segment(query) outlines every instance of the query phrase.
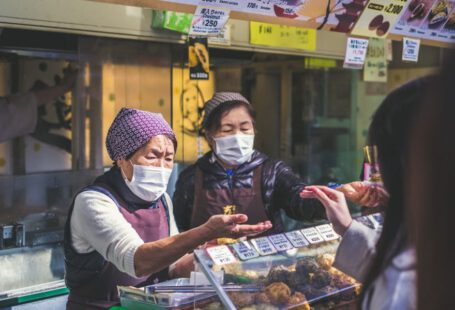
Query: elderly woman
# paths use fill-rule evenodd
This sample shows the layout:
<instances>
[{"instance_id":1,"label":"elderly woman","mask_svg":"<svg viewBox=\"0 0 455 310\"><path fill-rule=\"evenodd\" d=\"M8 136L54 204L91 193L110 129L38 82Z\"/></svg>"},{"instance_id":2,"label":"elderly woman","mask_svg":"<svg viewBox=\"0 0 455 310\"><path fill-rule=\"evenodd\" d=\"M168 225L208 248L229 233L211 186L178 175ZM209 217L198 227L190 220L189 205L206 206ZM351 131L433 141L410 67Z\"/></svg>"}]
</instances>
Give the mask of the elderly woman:
<instances>
[{"instance_id":1,"label":"elderly woman","mask_svg":"<svg viewBox=\"0 0 455 310\"><path fill-rule=\"evenodd\" d=\"M318 201L312 201L302 200L299 195L305 185L282 160L273 160L266 155L254 149L255 128L254 119L254 111L248 100L238 93L222 92L216 94L205 105L205 114L203 122L203 132L211 150L196 162L181 173L178 180L174 197L176 219L179 229L188 230L205 222L211 216L217 214L245 213L251 223L257 221L272 221L275 233L283 231L283 225L280 214L283 209L290 217L302 220L318 219L324 216L324 209Z\"/></svg>"},{"instance_id":2,"label":"elderly woman","mask_svg":"<svg viewBox=\"0 0 455 310\"><path fill-rule=\"evenodd\" d=\"M122 109L115 119L109 130L106 141L107 150L114 163L113 167L77 194L70 209L65 229L65 257L66 269L65 280L70 290L67 309L101 309L110 307L118 303L117 285L137 286L150 284L167 279L169 275L169 266L190 251L210 240L220 237L235 237L259 233L271 227L269 222L255 225L238 225L247 221L247 217L242 214L234 216L216 216L209 218L207 222L189 231L179 234L174 221L172 203L165 192L173 165L175 151L177 143L173 131L160 114L131 109Z\"/></svg>"},{"instance_id":3,"label":"elderly woman","mask_svg":"<svg viewBox=\"0 0 455 310\"><path fill-rule=\"evenodd\" d=\"M176 222L180 230L187 230L204 223L211 215L241 213L248 215L250 223L271 220L274 228L269 233L283 232L284 228L280 212L284 210L289 217L299 220L311 220L325 218L324 209L317 200L302 200L300 194L305 187L303 182L282 160L275 160L254 149L255 129L255 113L249 101L240 94L231 92L218 92L204 106L205 112L202 131L212 151L210 151L180 174L173 200L175 207ZM342 191L350 201L364 205L375 206L378 200L375 189L367 186L361 182L353 182L336 187L338 191Z\"/></svg>"}]
</instances>

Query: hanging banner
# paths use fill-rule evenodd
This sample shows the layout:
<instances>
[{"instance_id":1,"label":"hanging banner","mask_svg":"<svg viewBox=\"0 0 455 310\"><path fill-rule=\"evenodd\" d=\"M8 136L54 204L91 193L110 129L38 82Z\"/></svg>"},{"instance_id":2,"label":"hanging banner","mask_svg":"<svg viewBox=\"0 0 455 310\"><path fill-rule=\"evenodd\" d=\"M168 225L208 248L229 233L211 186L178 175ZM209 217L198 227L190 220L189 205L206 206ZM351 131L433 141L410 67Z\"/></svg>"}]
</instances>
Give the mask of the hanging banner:
<instances>
[{"instance_id":1,"label":"hanging banner","mask_svg":"<svg viewBox=\"0 0 455 310\"><path fill-rule=\"evenodd\" d=\"M401 12L405 9L407 0L377 0L373 1L370 1L360 17L353 30L351 33L354 35L365 36L370 37L385 38L388 33L399 18Z\"/></svg>"},{"instance_id":2,"label":"hanging banner","mask_svg":"<svg viewBox=\"0 0 455 310\"><path fill-rule=\"evenodd\" d=\"M193 36L216 36L221 33L224 26L229 18L229 10L219 8L207 7L198 6L194 14L190 29L189 34Z\"/></svg>"},{"instance_id":3,"label":"hanging banner","mask_svg":"<svg viewBox=\"0 0 455 310\"><path fill-rule=\"evenodd\" d=\"M368 39L353 38L349 37L347 41L346 53L344 62L343 67L353 69L362 69L364 64L368 46Z\"/></svg>"},{"instance_id":4,"label":"hanging banner","mask_svg":"<svg viewBox=\"0 0 455 310\"><path fill-rule=\"evenodd\" d=\"M364 81L369 82L387 82L387 64L386 45L386 41L382 39L375 38L371 38L369 41L365 62L364 69Z\"/></svg>"},{"instance_id":5,"label":"hanging banner","mask_svg":"<svg viewBox=\"0 0 455 310\"><path fill-rule=\"evenodd\" d=\"M236 15L236 13L245 13L270 17L278 17L302 22L303 27L317 28L334 31L343 32L349 32L352 28L361 14L369 0L270 0L168 0L164 2L215 7L229 9Z\"/></svg>"},{"instance_id":6,"label":"hanging banner","mask_svg":"<svg viewBox=\"0 0 455 310\"><path fill-rule=\"evenodd\" d=\"M455 43L455 0L414 0L409 2L409 4L406 9L404 9L398 21L393 28L391 33L403 36L408 36L450 43Z\"/></svg>"},{"instance_id":7,"label":"hanging banner","mask_svg":"<svg viewBox=\"0 0 455 310\"><path fill-rule=\"evenodd\" d=\"M305 50L312 51L316 50L316 29L307 29L298 27L286 26L265 23L255 22L250 22L250 44L257 45Z\"/></svg>"},{"instance_id":8,"label":"hanging banner","mask_svg":"<svg viewBox=\"0 0 455 310\"><path fill-rule=\"evenodd\" d=\"M420 40L418 39L406 38L407 37L403 38L403 49L402 60L404 61L417 62L418 60L419 50L420 44Z\"/></svg>"},{"instance_id":9,"label":"hanging banner","mask_svg":"<svg viewBox=\"0 0 455 310\"><path fill-rule=\"evenodd\" d=\"M188 61L190 72L190 80L209 80L209 75L210 67L209 62L208 43L207 38L199 37L190 37L188 47Z\"/></svg>"}]
</instances>

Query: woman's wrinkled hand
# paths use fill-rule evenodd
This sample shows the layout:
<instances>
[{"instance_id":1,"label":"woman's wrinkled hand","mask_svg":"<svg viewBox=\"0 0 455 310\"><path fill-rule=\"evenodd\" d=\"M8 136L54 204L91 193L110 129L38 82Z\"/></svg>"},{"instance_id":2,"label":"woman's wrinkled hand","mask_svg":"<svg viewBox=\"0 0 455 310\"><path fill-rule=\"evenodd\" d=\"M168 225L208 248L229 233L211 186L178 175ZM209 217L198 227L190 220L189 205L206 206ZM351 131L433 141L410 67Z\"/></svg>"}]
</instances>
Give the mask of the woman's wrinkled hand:
<instances>
[{"instance_id":1,"label":"woman's wrinkled hand","mask_svg":"<svg viewBox=\"0 0 455 310\"><path fill-rule=\"evenodd\" d=\"M321 202L325 209L328 220L332 223L334 228L335 232L342 236L343 236L346 231L352 223L352 219L347 204L344 194L342 192L323 186L306 186L303 192L299 195L305 199L317 199Z\"/></svg>"},{"instance_id":2,"label":"woman's wrinkled hand","mask_svg":"<svg viewBox=\"0 0 455 310\"><path fill-rule=\"evenodd\" d=\"M210 240L218 238L232 238L236 239L245 236L257 235L273 227L270 221L261 222L254 225L246 224L248 217L243 214L236 214L234 215L215 215L210 218L203 226L207 229L208 233L207 240Z\"/></svg>"}]
</instances>

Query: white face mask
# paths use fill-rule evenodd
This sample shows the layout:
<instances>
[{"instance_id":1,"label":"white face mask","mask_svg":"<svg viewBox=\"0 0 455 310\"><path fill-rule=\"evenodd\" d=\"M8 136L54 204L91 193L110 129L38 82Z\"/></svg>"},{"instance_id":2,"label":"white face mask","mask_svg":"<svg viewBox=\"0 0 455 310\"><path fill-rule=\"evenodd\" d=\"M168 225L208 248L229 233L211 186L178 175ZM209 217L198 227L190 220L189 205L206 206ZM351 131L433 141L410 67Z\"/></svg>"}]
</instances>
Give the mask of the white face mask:
<instances>
[{"instance_id":1,"label":"white face mask","mask_svg":"<svg viewBox=\"0 0 455 310\"><path fill-rule=\"evenodd\" d=\"M215 148L214 152L225 164L236 166L242 164L248 161L251 157L254 151L253 149L254 143L254 135L238 134L217 138L213 138L215 142Z\"/></svg>"},{"instance_id":2,"label":"white face mask","mask_svg":"<svg viewBox=\"0 0 455 310\"><path fill-rule=\"evenodd\" d=\"M125 182L129 189L138 197L145 201L150 202L156 201L160 197L163 195L167 188L168 183L173 169L171 169L160 167L137 165L132 164L130 160L133 167L133 175L131 181L128 181L125 177Z\"/></svg>"}]
</instances>

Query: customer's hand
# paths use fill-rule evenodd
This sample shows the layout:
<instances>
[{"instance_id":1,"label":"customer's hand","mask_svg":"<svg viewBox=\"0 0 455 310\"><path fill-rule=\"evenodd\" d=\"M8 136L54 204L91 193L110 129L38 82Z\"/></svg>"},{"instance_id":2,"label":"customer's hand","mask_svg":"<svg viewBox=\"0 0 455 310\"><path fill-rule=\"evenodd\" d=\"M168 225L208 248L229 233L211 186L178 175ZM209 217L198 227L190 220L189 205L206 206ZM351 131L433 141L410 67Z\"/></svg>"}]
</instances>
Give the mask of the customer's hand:
<instances>
[{"instance_id":1,"label":"customer's hand","mask_svg":"<svg viewBox=\"0 0 455 310\"><path fill-rule=\"evenodd\" d=\"M373 207L377 207L386 204L388 200L389 196L385 189L380 185L368 182L360 182L358 181L345 184L338 187L335 189L345 194L347 200L362 206Z\"/></svg>"},{"instance_id":2,"label":"customer's hand","mask_svg":"<svg viewBox=\"0 0 455 310\"><path fill-rule=\"evenodd\" d=\"M203 226L208 229L208 236L207 240L210 240L223 237L236 239L241 237L259 234L273 227L270 221L262 222L258 223L254 225L242 224L249 220L247 216L243 214L236 214L234 215L215 215L210 218Z\"/></svg>"},{"instance_id":3,"label":"customer's hand","mask_svg":"<svg viewBox=\"0 0 455 310\"><path fill-rule=\"evenodd\" d=\"M344 194L342 192L323 186L307 186L300 196L305 199L308 198L316 198L322 203L325 208L327 217L333 225L335 232L342 236L343 236L346 231L352 223L352 219L348 208Z\"/></svg>"}]
</instances>

